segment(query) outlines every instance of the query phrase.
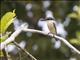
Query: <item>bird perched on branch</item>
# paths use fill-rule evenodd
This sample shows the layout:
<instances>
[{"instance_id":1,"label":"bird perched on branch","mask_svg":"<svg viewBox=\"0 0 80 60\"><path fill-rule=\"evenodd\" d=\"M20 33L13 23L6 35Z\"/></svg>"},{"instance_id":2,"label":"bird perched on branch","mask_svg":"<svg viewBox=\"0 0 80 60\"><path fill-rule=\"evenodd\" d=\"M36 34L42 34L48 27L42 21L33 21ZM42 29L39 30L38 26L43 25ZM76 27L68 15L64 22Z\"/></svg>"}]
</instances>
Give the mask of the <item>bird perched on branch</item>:
<instances>
[{"instance_id":1,"label":"bird perched on branch","mask_svg":"<svg viewBox=\"0 0 80 60\"><path fill-rule=\"evenodd\" d=\"M47 21L47 26L50 32L48 33L57 34L56 27L56 22L54 17L53 16L52 12L49 10L45 12L46 17L45 18L46 23Z\"/></svg>"},{"instance_id":2,"label":"bird perched on branch","mask_svg":"<svg viewBox=\"0 0 80 60\"><path fill-rule=\"evenodd\" d=\"M42 27L42 30L48 33L57 34L56 27L56 22L54 16L53 18L52 12L48 10L49 11L46 11L45 15L47 16L43 19L42 17L39 21L38 24L39 27Z\"/></svg>"},{"instance_id":3,"label":"bird perched on branch","mask_svg":"<svg viewBox=\"0 0 80 60\"><path fill-rule=\"evenodd\" d=\"M56 24L57 26L57 22L56 22L54 17L53 16L52 11L48 10L45 12L46 17L44 18L40 18L38 22L38 26L42 28L42 32L43 31L46 33L53 34L57 35L58 33L56 28L57 28ZM61 45L61 44L60 40L56 39L53 39L52 37L51 41L54 40L54 44L55 42L54 46L57 50Z\"/></svg>"}]
</instances>

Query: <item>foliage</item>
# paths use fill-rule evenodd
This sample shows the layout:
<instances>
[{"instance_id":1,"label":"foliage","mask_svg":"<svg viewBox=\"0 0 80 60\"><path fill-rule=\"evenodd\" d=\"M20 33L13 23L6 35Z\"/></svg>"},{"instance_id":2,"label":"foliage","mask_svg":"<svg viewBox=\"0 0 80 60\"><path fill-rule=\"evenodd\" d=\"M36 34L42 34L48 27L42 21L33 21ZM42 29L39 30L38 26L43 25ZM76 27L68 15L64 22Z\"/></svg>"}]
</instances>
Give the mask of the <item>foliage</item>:
<instances>
[{"instance_id":1,"label":"foliage","mask_svg":"<svg viewBox=\"0 0 80 60\"><path fill-rule=\"evenodd\" d=\"M74 18L80 21L80 6L74 6L73 10L75 10L73 12L68 15L68 17L73 18Z\"/></svg>"},{"instance_id":2,"label":"foliage","mask_svg":"<svg viewBox=\"0 0 80 60\"><path fill-rule=\"evenodd\" d=\"M6 40L11 32L6 32L6 30L8 29L9 26L11 25L12 22L12 23L15 17L17 15L15 14L15 10L13 10L13 12L8 12L1 18L1 20L0 20L0 43L3 42L4 40ZM0 57L2 57L3 56L3 51L0 51ZM6 33L5 32L6 32Z\"/></svg>"},{"instance_id":3,"label":"foliage","mask_svg":"<svg viewBox=\"0 0 80 60\"><path fill-rule=\"evenodd\" d=\"M13 12L8 12L2 17L0 21L1 21L0 26L0 28L1 26L0 31L1 29L0 34L6 33L5 32L10 25L13 21L15 16L16 16L15 11L14 9Z\"/></svg>"},{"instance_id":4,"label":"foliage","mask_svg":"<svg viewBox=\"0 0 80 60\"><path fill-rule=\"evenodd\" d=\"M79 45L80 47L80 31L77 31L76 34L76 38L70 39L70 42L75 45Z\"/></svg>"},{"instance_id":5,"label":"foliage","mask_svg":"<svg viewBox=\"0 0 80 60\"><path fill-rule=\"evenodd\" d=\"M80 6L77 6L77 5L73 7L73 12L69 14L68 15L69 18L72 18L78 20L80 23ZM75 45L79 45L80 47L80 31L76 31L76 38L74 38L70 39L70 42Z\"/></svg>"},{"instance_id":6,"label":"foliage","mask_svg":"<svg viewBox=\"0 0 80 60\"><path fill-rule=\"evenodd\" d=\"M62 46L58 49L56 49L52 46L54 46L54 43L52 43L50 38L48 37L46 37L40 34L32 34L32 36L30 37L27 36L27 33L24 33L24 32L20 34L16 39L17 42L19 42L23 40L24 40L28 43L27 44L25 48L33 55L38 59L41 60L54 60L52 59L57 60L70 60L71 57L77 58L75 59L78 60L80 59L80 56L79 56L76 54L75 53L73 54L70 49L63 44L60 45ZM63 1L51 1L51 5L48 9L52 10L56 19L61 19L61 22L64 22L64 20L68 14L68 18L69 17L74 19L70 19L71 21L71 22L68 27L65 27L65 28L68 33L67 37L66 38L68 41L69 39L69 42L75 45L80 46L79 39L80 41L80 32L78 32L80 29L79 30L80 26L79 27L78 23L80 20L80 6L78 6L79 9L78 10L74 12L74 10L72 13L72 9L74 5L79 5L80 3L79 1L65 1L61 0ZM4 15L5 12L8 11L9 11L15 8L16 10L17 18L22 21L24 22L28 22L29 23L29 27L31 28L40 29L35 25L37 25L37 21L38 21L40 17L44 17L44 15L45 9L41 9L43 8L42 3L42 1L20 1L16 0L14 3L12 0L9 1L5 0L5 3L4 1L2 2L1 3L1 16ZM31 18L27 16L28 12L25 8L28 3L33 5L31 10L29 11L31 15L32 14L33 14L33 18L32 16ZM24 55L21 56L22 60L31 60L29 59ZM15 59L19 57L19 56L12 54L13 58L11 59L17 60ZM11 27L11 29L9 29L11 32L12 28L14 27ZM18 51L22 54L24 53L22 52ZM4 30L8 31L7 30L3 28L3 29ZM3 31L2 32L4 33Z\"/></svg>"}]
</instances>

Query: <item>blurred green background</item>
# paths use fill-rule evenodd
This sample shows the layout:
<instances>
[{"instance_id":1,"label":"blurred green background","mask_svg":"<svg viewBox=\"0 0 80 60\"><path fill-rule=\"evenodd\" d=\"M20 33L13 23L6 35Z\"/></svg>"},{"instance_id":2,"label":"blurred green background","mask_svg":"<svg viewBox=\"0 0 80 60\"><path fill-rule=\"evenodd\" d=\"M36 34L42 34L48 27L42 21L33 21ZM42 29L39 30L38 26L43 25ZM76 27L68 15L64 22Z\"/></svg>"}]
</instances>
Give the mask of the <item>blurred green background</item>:
<instances>
[{"instance_id":1,"label":"blurred green background","mask_svg":"<svg viewBox=\"0 0 80 60\"><path fill-rule=\"evenodd\" d=\"M26 43L26 44L25 48L34 56L39 60L80 60L80 55L76 54L77 53L72 52L72 50L66 46L62 41L61 44L60 48L57 49L52 46L54 46L54 42L53 44L51 38L40 34L27 32L28 33L22 32L17 38L16 36L16 40L19 44L21 41L25 41ZM45 9L43 6L43 2L45 2L41 0L39 1L35 0L37 1L28 0L30 1L25 0L23 1L13 0L15 1L9 0L2 0L0 4L1 8L1 10L0 19L6 12L10 11L14 11L12 10L16 9L15 13L17 14L17 19L23 22L27 22L29 24L29 28L40 29L37 25L38 21L40 18L45 16L46 7ZM60 19L61 21L61 23L63 23L67 17L68 15L69 14L75 11L73 11L73 7L76 5L80 7L80 1L76 0L77 1L71 1L63 0L59 1L53 0L55 1L50 1L50 5L47 9L52 11L56 20ZM70 17L70 22L68 26L66 27L64 27L67 32L67 35L65 39L66 39L70 42L72 40L80 40L80 19L74 18L75 17L71 18ZM13 60L31 60L31 58L21 51L20 51L16 54L14 54L10 52L9 54L10 54ZM10 25L7 31L11 31L14 32L14 24ZM76 43L74 43L72 42L71 44L76 47L76 48L80 50L80 44ZM31 8L30 10L26 7L30 4L31 4ZM28 12L31 12L31 15L29 16L28 17ZM20 57L21 55L21 59Z\"/></svg>"}]
</instances>

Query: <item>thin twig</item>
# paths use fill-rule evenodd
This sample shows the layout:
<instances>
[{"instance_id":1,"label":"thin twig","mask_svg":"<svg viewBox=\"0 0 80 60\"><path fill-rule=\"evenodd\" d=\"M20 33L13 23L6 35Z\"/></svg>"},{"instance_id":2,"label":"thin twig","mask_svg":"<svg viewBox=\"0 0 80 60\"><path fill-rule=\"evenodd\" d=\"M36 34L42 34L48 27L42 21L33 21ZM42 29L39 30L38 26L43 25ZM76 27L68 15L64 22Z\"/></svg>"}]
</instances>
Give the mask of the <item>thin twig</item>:
<instances>
[{"instance_id":1,"label":"thin twig","mask_svg":"<svg viewBox=\"0 0 80 60\"><path fill-rule=\"evenodd\" d=\"M33 56L25 49L21 48L17 42L13 41L14 44L24 52L33 59L36 60L38 60Z\"/></svg>"}]
</instances>

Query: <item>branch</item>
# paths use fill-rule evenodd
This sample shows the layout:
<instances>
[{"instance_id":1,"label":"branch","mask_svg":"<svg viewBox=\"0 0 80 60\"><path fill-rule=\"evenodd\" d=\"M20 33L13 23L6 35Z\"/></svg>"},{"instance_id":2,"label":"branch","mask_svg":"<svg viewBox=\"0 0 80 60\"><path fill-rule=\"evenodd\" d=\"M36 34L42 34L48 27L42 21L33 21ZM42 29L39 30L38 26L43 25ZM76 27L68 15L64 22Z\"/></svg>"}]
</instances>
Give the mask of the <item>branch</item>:
<instances>
[{"instance_id":1,"label":"branch","mask_svg":"<svg viewBox=\"0 0 80 60\"><path fill-rule=\"evenodd\" d=\"M5 49L5 47L2 51L4 56L0 58L4 58L6 60L10 59L8 57L7 51L6 53Z\"/></svg>"},{"instance_id":2,"label":"branch","mask_svg":"<svg viewBox=\"0 0 80 60\"><path fill-rule=\"evenodd\" d=\"M65 39L56 35L50 34L47 33L49 32L39 31L41 30L29 29L25 27L27 26L24 25L17 30L6 40L0 44L1 45L0 48L1 51L4 47L6 45L11 42L15 40L15 39L19 34L20 33L23 31L26 32L38 33L52 37L56 38L60 40L66 44L69 48L73 49L76 53L80 54L80 51L73 46Z\"/></svg>"},{"instance_id":3,"label":"branch","mask_svg":"<svg viewBox=\"0 0 80 60\"><path fill-rule=\"evenodd\" d=\"M45 35L49 35L47 36L53 37L60 40L66 44L69 48L73 49L76 53L80 54L80 51L77 49L72 45L65 39L56 35L50 34L49 34L46 32L37 30L31 29L26 29L26 27L23 31L27 32L28 30L28 32L39 33Z\"/></svg>"},{"instance_id":4,"label":"branch","mask_svg":"<svg viewBox=\"0 0 80 60\"><path fill-rule=\"evenodd\" d=\"M22 47L19 46L17 42L13 41L14 44L20 49L28 55L34 60L37 60L35 57L30 54L27 50L22 48Z\"/></svg>"},{"instance_id":5,"label":"branch","mask_svg":"<svg viewBox=\"0 0 80 60\"><path fill-rule=\"evenodd\" d=\"M25 24L23 24L14 32L13 33L10 37L3 42L0 43L0 50L4 49L6 45L10 43L15 40L16 37L21 33L23 28L26 28Z\"/></svg>"}]
</instances>

